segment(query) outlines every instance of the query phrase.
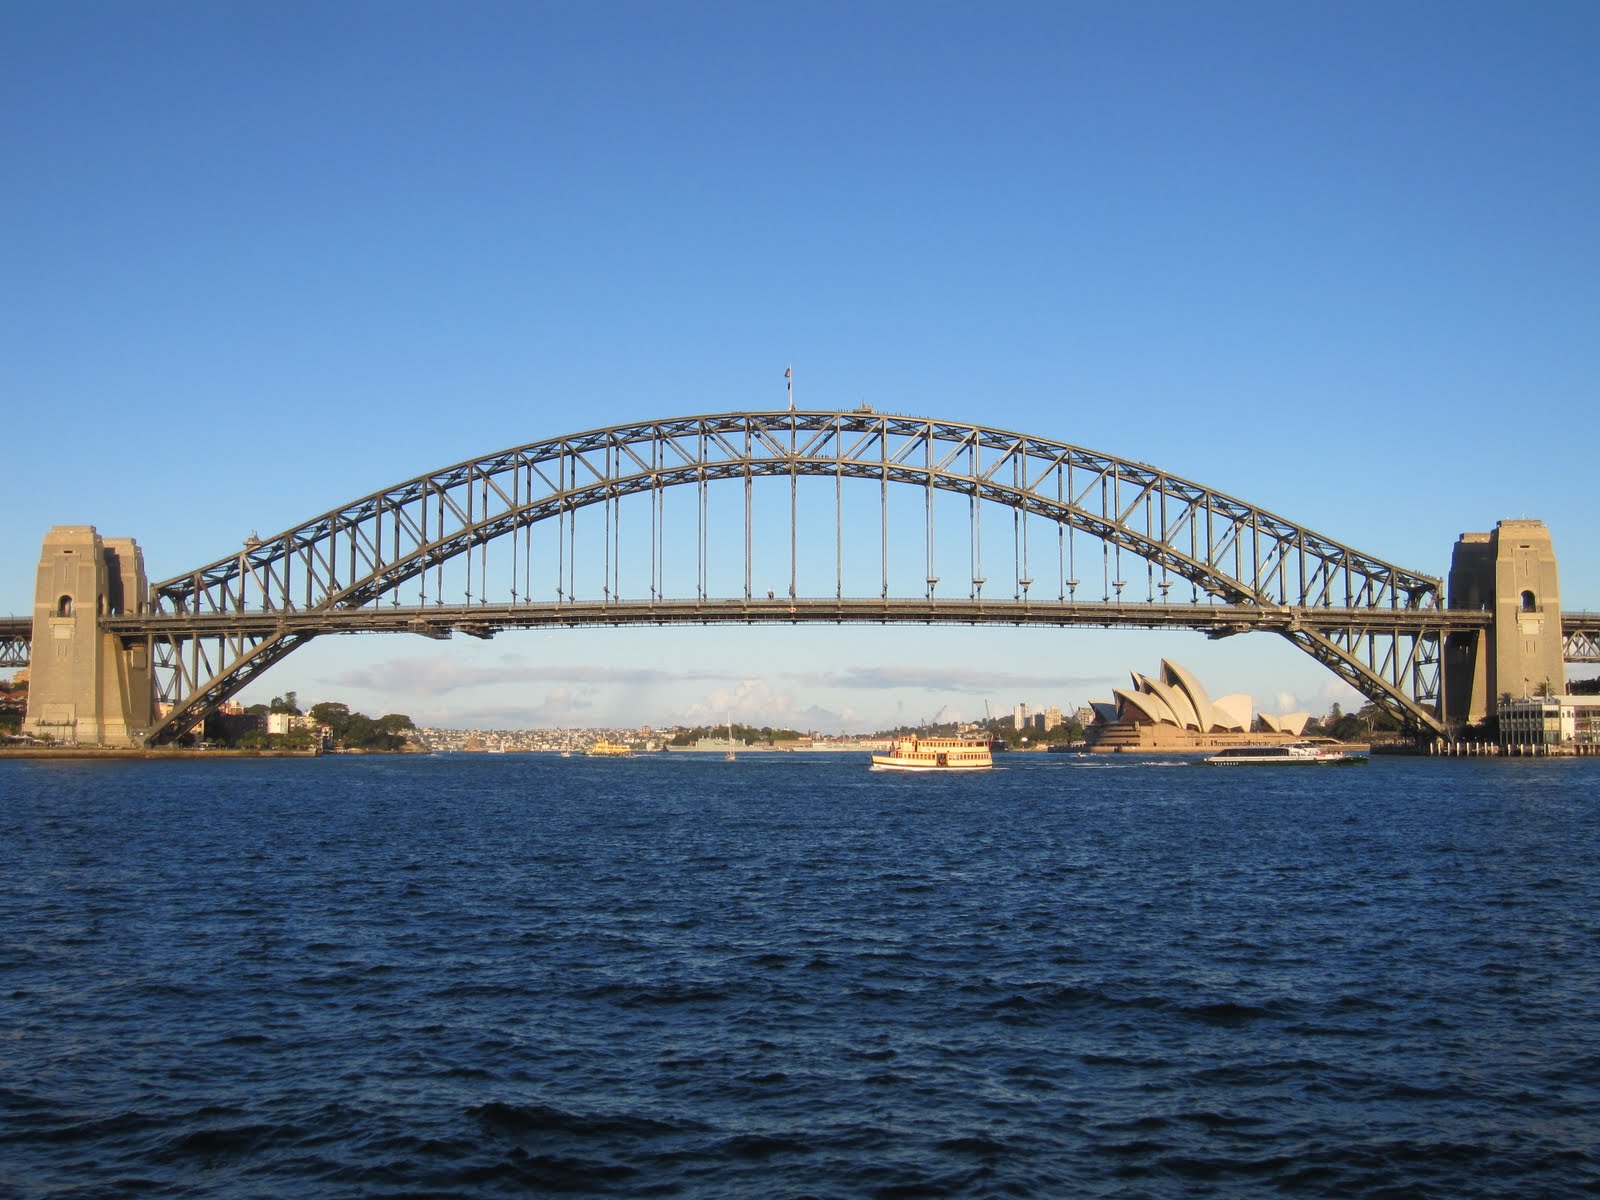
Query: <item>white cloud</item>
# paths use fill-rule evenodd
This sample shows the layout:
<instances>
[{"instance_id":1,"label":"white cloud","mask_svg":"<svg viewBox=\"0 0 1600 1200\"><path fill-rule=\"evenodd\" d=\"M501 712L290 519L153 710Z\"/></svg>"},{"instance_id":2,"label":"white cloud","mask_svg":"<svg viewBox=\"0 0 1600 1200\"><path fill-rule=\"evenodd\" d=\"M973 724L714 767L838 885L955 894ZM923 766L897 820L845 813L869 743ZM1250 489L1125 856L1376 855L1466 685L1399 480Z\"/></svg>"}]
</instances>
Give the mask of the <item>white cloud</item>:
<instances>
[{"instance_id":1,"label":"white cloud","mask_svg":"<svg viewBox=\"0 0 1600 1200\"><path fill-rule=\"evenodd\" d=\"M671 671L656 668L614 667L574 665L525 666L517 665L488 666L465 663L447 657L402 659L348 670L325 680L332 686L387 693L438 695L465 688L489 687L507 684L551 683L574 683L598 686L617 684L634 687L706 679L730 679L725 672L699 670Z\"/></svg>"},{"instance_id":2,"label":"white cloud","mask_svg":"<svg viewBox=\"0 0 1600 1200\"><path fill-rule=\"evenodd\" d=\"M801 709L792 693L776 691L765 678L749 677L740 680L732 688L715 688L684 707L682 724L712 724L724 721L733 721L753 725L792 726L801 718ZM815 706L806 706L810 712L817 713ZM836 714L825 714L836 721Z\"/></svg>"},{"instance_id":3,"label":"white cloud","mask_svg":"<svg viewBox=\"0 0 1600 1200\"><path fill-rule=\"evenodd\" d=\"M1049 689L1107 682L1109 676L1044 675L1032 676L1003 672L953 668L879 665L848 668L840 672L805 674L794 677L804 686L855 689L879 690L914 688L932 692L955 692L982 696L1003 690Z\"/></svg>"}]
</instances>

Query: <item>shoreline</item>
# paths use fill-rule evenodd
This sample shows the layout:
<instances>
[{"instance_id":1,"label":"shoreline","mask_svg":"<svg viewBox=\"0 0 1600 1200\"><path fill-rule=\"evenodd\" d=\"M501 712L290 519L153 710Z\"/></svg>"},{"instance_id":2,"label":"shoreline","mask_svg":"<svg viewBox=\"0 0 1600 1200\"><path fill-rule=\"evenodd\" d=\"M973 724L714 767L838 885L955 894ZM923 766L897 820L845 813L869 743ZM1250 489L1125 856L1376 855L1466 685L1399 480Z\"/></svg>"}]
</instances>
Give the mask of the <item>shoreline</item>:
<instances>
[{"instance_id":1,"label":"shoreline","mask_svg":"<svg viewBox=\"0 0 1600 1200\"><path fill-rule=\"evenodd\" d=\"M171 749L69 747L55 748L33 747L2 747L0 751L0 759L55 760L176 760L258 758L314 758L322 756L320 751L308 750L210 749L175 748Z\"/></svg>"}]
</instances>

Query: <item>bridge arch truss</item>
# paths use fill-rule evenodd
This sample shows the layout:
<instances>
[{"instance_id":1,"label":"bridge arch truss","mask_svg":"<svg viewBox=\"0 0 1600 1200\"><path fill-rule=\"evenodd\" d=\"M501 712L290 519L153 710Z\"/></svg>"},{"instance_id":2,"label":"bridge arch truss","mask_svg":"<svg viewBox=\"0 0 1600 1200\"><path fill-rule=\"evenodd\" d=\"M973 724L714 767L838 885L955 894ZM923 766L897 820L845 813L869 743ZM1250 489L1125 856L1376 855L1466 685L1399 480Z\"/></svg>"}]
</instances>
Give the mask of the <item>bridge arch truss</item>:
<instances>
[{"instance_id":1,"label":"bridge arch truss","mask_svg":"<svg viewBox=\"0 0 1600 1200\"><path fill-rule=\"evenodd\" d=\"M149 613L106 622L126 637L149 636L166 714L151 732L152 742L179 735L297 646L322 633L401 628L434 636L537 625L799 620L1136 625L1200 629L1217 636L1259 628L1277 632L1415 729L1436 728L1442 634L1470 619L1443 609L1440 580L1398 567L1226 494L1137 462L999 428L863 411L736 412L618 425L519 446L409 479L153 586ZM711 560L741 526L743 575L719 606ZM833 501L832 579L821 578L797 531L826 529L829 490ZM788 584L764 589L753 564L787 540ZM668 540L687 541L689 521L667 521L667 494L692 496L694 551L670 554ZM862 598L859 546L876 538L882 563ZM910 589L890 570L916 544ZM694 586L668 589L669 572L693 564ZM778 510L777 529L758 517ZM990 579L999 561L1009 579Z\"/></svg>"}]
</instances>

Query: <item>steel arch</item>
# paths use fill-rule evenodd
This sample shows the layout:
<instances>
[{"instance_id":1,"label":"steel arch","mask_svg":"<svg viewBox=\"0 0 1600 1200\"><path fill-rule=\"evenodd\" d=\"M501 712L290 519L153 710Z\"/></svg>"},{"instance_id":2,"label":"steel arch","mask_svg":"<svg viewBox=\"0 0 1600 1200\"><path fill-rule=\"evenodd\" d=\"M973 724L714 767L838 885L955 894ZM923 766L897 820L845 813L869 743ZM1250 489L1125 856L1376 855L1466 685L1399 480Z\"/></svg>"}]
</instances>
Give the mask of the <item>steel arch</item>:
<instances>
[{"instance_id":1,"label":"steel arch","mask_svg":"<svg viewBox=\"0 0 1600 1200\"><path fill-rule=\"evenodd\" d=\"M1250 610L1268 618L1237 627L1272 627L1413 726L1438 727L1427 700L1436 697L1441 581L1386 562L1223 493L1143 464L1064 443L987 426L861 411L733 412L612 426L519 446L422 475L366 496L153 587L150 631L171 712L151 731L152 741L179 733L315 633L301 619L307 614L345 614L350 630L385 600L398 609L401 587L419 586L419 608L428 607L428 573L467 555L467 604L472 606L471 552L527 527L631 495L728 479L752 483L756 478L817 476L869 480L967 496L1084 533L1184 580L1225 608ZM1407 622L1350 620L1350 612L1415 616ZM284 618L274 629L261 627L266 613ZM510 605L532 603L516 593L514 567ZM1018 579L1024 604L1031 579ZM746 599L750 596L747 518ZM1193 626L1226 632L1216 621Z\"/></svg>"}]
</instances>

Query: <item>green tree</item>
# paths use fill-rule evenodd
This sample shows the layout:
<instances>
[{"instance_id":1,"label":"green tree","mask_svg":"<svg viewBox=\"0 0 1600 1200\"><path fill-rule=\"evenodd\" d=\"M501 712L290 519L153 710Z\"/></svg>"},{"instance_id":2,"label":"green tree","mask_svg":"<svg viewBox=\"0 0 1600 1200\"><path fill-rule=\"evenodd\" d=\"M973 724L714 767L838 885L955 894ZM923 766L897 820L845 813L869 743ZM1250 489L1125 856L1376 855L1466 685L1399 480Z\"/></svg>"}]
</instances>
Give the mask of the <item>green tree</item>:
<instances>
[{"instance_id":1,"label":"green tree","mask_svg":"<svg viewBox=\"0 0 1600 1200\"><path fill-rule=\"evenodd\" d=\"M342 740L347 725L352 715L347 705L337 702L321 702L312 707L310 714L314 720L329 727L335 740Z\"/></svg>"},{"instance_id":2,"label":"green tree","mask_svg":"<svg viewBox=\"0 0 1600 1200\"><path fill-rule=\"evenodd\" d=\"M1366 725L1369 730L1395 731L1401 729L1399 720L1375 702L1369 701L1360 708L1358 716Z\"/></svg>"},{"instance_id":3,"label":"green tree","mask_svg":"<svg viewBox=\"0 0 1600 1200\"><path fill-rule=\"evenodd\" d=\"M380 717L376 723L377 728L382 732L389 735L400 735L416 728L411 718L407 715L390 713Z\"/></svg>"},{"instance_id":4,"label":"green tree","mask_svg":"<svg viewBox=\"0 0 1600 1200\"><path fill-rule=\"evenodd\" d=\"M346 748L368 748L378 731L372 719L360 713L352 713L346 722L342 739Z\"/></svg>"}]
</instances>

